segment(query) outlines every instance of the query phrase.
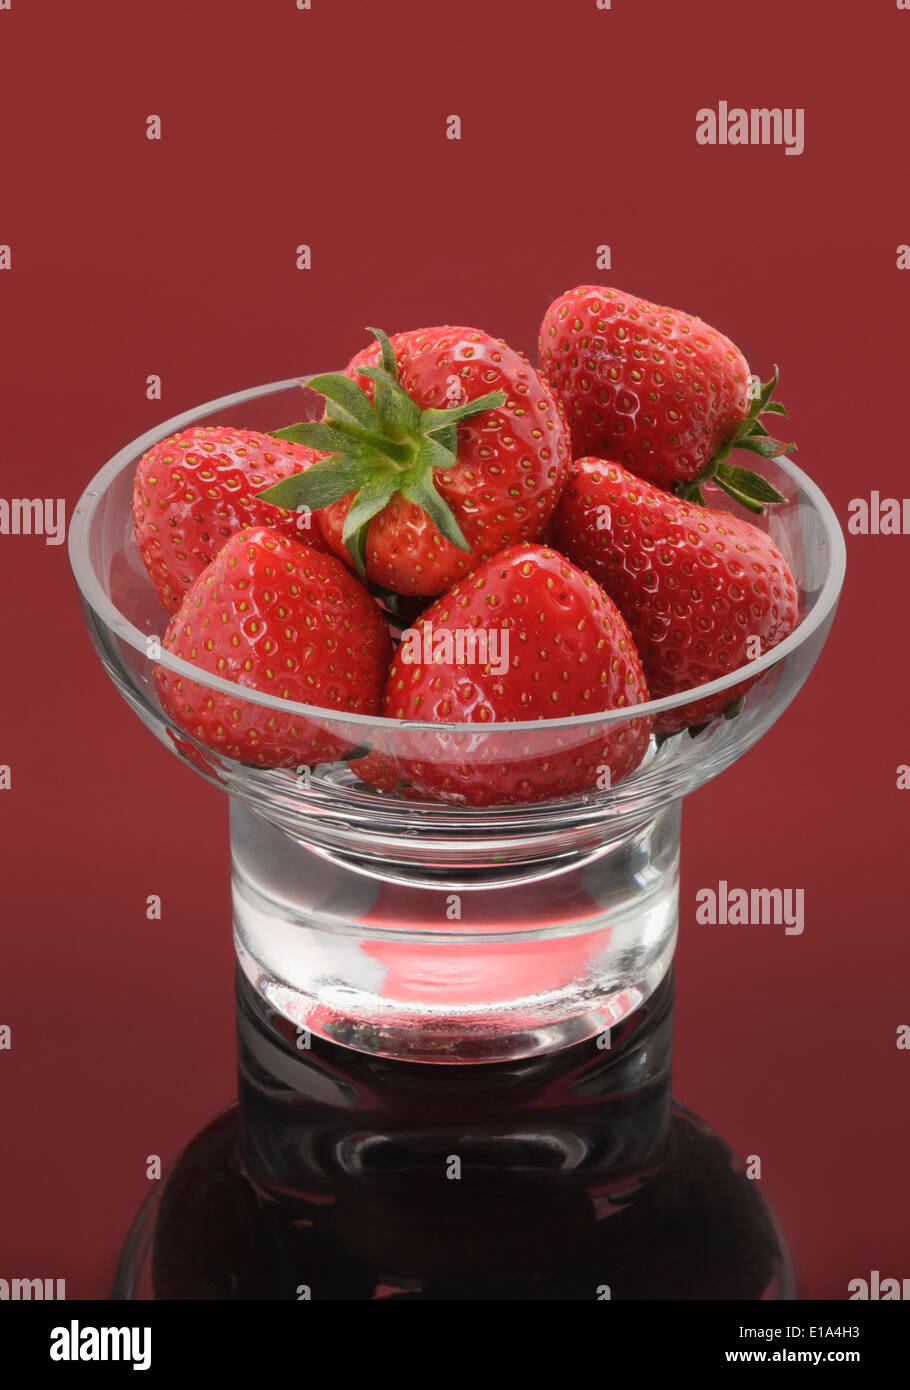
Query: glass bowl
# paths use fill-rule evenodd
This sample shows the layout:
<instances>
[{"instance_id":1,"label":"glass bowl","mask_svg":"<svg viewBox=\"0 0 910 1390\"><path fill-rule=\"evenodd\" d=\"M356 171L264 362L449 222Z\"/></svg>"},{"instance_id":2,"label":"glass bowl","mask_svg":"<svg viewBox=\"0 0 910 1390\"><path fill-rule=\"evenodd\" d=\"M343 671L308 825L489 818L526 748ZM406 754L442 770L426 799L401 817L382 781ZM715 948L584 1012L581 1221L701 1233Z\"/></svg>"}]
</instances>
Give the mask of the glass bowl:
<instances>
[{"instance_id":1,"label":"glass bowl","mask_svg":"<svg viewBox=\"0 0 910 1390\"><path fill-rule=\"evenodd\" d=\"M778 647L695 691L700 700L752 681L739 714L667 737L652 737L641 765L613 785L525 803L479 806L369 789L350 766L352 752L374 749L402 766L458 770L455 785L485 784L494 796L498 779L527 768L529 786L545 765L572 772L600 741L635 735L632 722L689 704L693 691L625 709L528 723L441 724L344 714L273 697L202 671L159 648L169 618L154 591L133 536L130 503L135 465L151 445L186 427L218 424L266 431L321 415L324 401L302 378L237 392L173 418L128 444L99 472L78 502L70 528L70 554L91 637L105 668L129 704L158 739L231 797L234 927L239 962L251 983L284 1017L321 1036L368 1052L426 1062L500 1061L562 1047L608 1029L644 1002L666 973L676 941L681 798L727 768L759 739L795 697L819 655L834 616L846 566L843 536L832 509L816 485L788 458L766 462L766 475L790 503L751 521L768 532L789 561L799 590L799 625ZM324 733L347 750L340 762L275 769L256 768L198 743L164 714L156 692L155 667Z\"/></svg>"}]
</instances>

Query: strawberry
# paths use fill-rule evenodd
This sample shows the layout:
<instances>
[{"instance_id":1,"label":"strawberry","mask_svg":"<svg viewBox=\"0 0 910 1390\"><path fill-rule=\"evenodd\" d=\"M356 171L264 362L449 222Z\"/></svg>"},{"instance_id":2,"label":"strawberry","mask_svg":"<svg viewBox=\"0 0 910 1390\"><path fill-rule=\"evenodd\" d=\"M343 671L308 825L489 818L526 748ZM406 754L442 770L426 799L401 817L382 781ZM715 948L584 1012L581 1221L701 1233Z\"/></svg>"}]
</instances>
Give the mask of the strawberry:
<instances>
[{"instance_id":1,"label":"strawberry","mask_svg":"<svg viewBox=\"0 0 910 1390\"><path fill-rule=\"evenodd\" d=\"M158 666L154 676L162 706L173 722L200 743L238 761L269 767L304 765L335 760L354 745L339 734L336 723L322 724L245 700L242 686L280 698L322 707L337 713L377 714L392 648L388 630L372 598L338 560L287 538L275 529L260 527L235 533L189 589L178 613L169 621L162 648L204 670L238 685L236 698Z\"/></svg>"},{"instance_id":2,"label":"strawberry","mask_svg":"<svg viewBox=\"0 0 910 1390\"><path fill-rule=\"evenodd\" d=\"M393 757L374 748L362 757L349 760L348 765L359 781L364 783L373 790L386 794L413 799L420 799L419 794L404 781L402 771Z\"/></svg>"},{"instance_id":3,"label":"strawberry","mask_svg":"<svg viewBox=\"0 0 910 1390\"><path fill-rule=\"evenodd\" d=\"M359 781L366 783L372 789L386 793L394 793L403 785L400 770L390 756L374 749L372 749L361 757L349 760L348 765Z\"/></svg>"},{"instance_id":4,"label":"strawberry","mask_svg":"<svg viewBox=\"0 0 910 1390\"><path fill-rule=\"evenodd\" d=\"M571 431L574 456L595 455L616 459L640 477L701 503L701 485L711 479L753 512L785 500L768 482L751 471L725 463L734 447L773 457L794 447L771 437L757 417L766 412L787 414L783 406L772 399L778 372L754 393L748 363L732 342L701 319L607 287L581 285L554 300L541 323L539 342L540 367L564 406Z\"/></svg>"},{"instance_id":5,"label":"strawberry","mask_svg":"<svg viewBox=\"0 0 910 1390\"><path fill-rule=\"evenodd\" d=\"M329 551L314 517L304 512L282 514L255 495L263 488L309 468L321 455L313 449L280 441L260 432L224 427L200 427L188 429L157 443L142 457L135 476L132 506L135 534L146 567L165 608L176 613L187 590L229 537L246 526L268 525L321 551Z\"/></svg>"},{"instance_id":6,"label":"strawberry","mask_svg":"<svg viewBox=\"0 0 910 1390\"><path fill-rule=\"evenodd\" d=\"M639 765L649 743L650 721L631 712L648 697L644 675L627 627L613 603L587 575L545 545L524 544L510 547L483 564L434 603L403 638L390 667L382 713L394 719L477 724L476 736L450 730L402 731L393 758L406 781L422 793L477 806L548 799L610 785ZM591 724L554 731L544 724L517 732L489 732L489 726L501 721L541 721L630 707L630 719L614 724Z\"/></svg>"},{"instance_id":7,"label":"strawberry","mask_svg":"<svg viewBox=\"0 0 910 1390\"><path fill-rule=\"evenodd\" d=\"M304 502L320 513L320 524L335 553L370 581L403 594L437 595L502 547L539 538L558 500L569 462L569 440L562 413L550 388L521 355L484 332L465 327L439 327L398 334L391 340L375 329L377 343L356 355L343 373L310 378L307 385L327 397L324 421L291 426L277 434L332 454L307 472L263 493L265 499L290 508Z\"/></svg>"},{"instance_id":8,"label":"strawberry","mask_svg":"<svg viewBox=\"0 0 910 1390\"><path fill-rule=\"evenodd\" d=\"M652 699L660 699L722 677L784 640L799 620L796 582L784 557L766 533L730 513L683 501L647 483L617 464L589 457L576 461L551 526L553 542L586 569L613 599L624 616L641 657ZM660 715L654 723L657 733L700 725L737 702L753 682L747 679L732 689Z\"/></svg>"}]
</instances>

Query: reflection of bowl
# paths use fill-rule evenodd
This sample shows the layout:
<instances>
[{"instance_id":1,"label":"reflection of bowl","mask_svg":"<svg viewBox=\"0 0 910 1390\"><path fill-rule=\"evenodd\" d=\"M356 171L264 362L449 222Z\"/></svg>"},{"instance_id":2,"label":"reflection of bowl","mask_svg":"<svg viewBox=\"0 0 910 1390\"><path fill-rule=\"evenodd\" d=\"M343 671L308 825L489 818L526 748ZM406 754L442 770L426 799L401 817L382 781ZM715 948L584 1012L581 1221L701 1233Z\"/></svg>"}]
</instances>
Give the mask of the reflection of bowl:
<instances>
[{"instance_id":1,"label":"reflection of bowl","mask_svg":"<svg viewBox=\"0 0 910 1390\"><path fill-rule=\"evenodd\" d=\"M790 502L760 519L791 564L800 593L800 623L790 636L763 656L696 691L701 699L754 679L739 715L652 744L640 767L610 788L527 805L475 807L370 792L344 762L310 768L264 770L236 763L169 724L156 697L155 664L247 703L304 719L349 746L377 749L403 762L458 766L494 785L498 769L586 755L593 741L629 728L629 709L533 723L441 725L341 714L274 698L207 674L159 648L168 618L146 574L132 531L130 501L135 463L154 442L191 425L220 424L267 430L321 414L323 400L302 382L290 381L235 394L173 419L126 447L97 475L77 505L70 531L70 553L93 641L113 681L153 733L232 796L236 932L241 961L253 981L290 1017L324 1035L370 1050L418 1058L506 1057L564 1044L595 1032L635 1008L664 974L675 937L679 800L730 765L769 728L805 681L830 629L845 570L844 542L835 515L815 484L785 458L766 465L769 478ZM691 691L634 708L634 716L656 715L692 701Z\"/></svg>"}]
</instances>

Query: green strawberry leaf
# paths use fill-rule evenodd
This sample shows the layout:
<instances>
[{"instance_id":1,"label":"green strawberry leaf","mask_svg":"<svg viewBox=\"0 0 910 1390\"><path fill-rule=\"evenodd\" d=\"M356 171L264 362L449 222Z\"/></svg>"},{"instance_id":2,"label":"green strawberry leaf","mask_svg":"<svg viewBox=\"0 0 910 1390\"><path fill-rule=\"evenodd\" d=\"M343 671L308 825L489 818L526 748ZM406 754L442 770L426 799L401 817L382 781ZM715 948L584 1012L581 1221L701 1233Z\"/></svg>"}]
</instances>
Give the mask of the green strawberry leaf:
<instances>
[{"instance_id":1,"label":"green strawberry leaf","mask_svg":"<svg viewBox=\"0 0 910 1390\"><path fill-rule=\"evenodd\" d=\"M731 483L718 480L718 484L728 495L754 514L762 514L764 510L764 504L752 498L746 493L740 491Z\"/></svg>"},{"instance_id":2,"label":"green strawberry leaf","mask_svg":"<svg viewBox=\"0 0 910 1390\"><path fill-rule=\"evenodd\" d=\"M317 511L339 500L362 485L364 474L363 466L359 461L339 455L334 455L316 463L308 470L285 479L258 494L262 500L292 511L305 504L312 511Z\"/></svg>"},{"instance_id":3,"label":"green strawberry leaf","mask_svg":"<svg viewBox=\"0 0 910 1390\"><path fill-rule=\"evenodd\" d=\"M352 558L356 572L362 579L366 579L366 545L368 530L368 526L364 525L350 537L346 544L347 549Z\"/></svg>"},{"instance_id":4,"label":"green strawberry leaf","mask_svg":"<svg viewBox=\"0 0 910 1390\"><path fill-rule=\"evenodd\" d=\"M422 413L420 423L422 434L434 434L453 425L489 410L501 407L507 398L503 391L495 391L478 397L459 406L448 409L427 408Z\"/></svg>"},{"instance_id":5,"label":"green strawberry leaf","mask_svg":"<svg viewBox=\"0 0 910 1390\"><path fill-rule=\"evenodd\" d=\"M372 334L379 341L381 352L381 365L388 375L397 383L399 379L397 360L389 338L381 329L369 327L365 330Z\"/></svg>"},{"instance_id":6,"label":"green strawberry leaf","mask_svg":"<svg viewBox=\"0 0 910 1390\"><path fill-rule=\"evenodd\" d=\"M791 451L796 447L794 443L786 443L770 436L762 437L758 435L750 435L737 440L736 447L756 453L765 458L773 458Z\"/></svg>"},{"instance_id":7,"label":"green strawberry leaf","mask_svg":"<svg viewBox=\"0 0 910 1390\"><path fill-rule=\"evenodd\" d=\"M707 505L705 499L701 485L698 481L694 481L688 484L679 486L677 490L677 494L681 500L691 501L703 506Z\"/></svg>"},{"instance_id":8,"label":"green strawberry leaf","mask_svg":"<svg viewBox=\"0 0 910 1390\"><path fill-rule=\"evenodd\" d=\"M381 403L380 413L384 422L398 428L409 436L419 429L421 414L419 406L400 385L384 368L367 366L360 369L360 374L376 382L376 400Z\"/></svg>"},{"instance_id":9,"label":"green strawberry leaf","mask_svg":"<svg viewBox=\"0 0 910 1390\"><path fill-rule=\"evenodd\" d=\"M781 493L776 490L768 480L750 470L735 466L723 464L717 468L714 481L727 490L731 487L738 493L756 503L767 505L777 505L786 504L787 500Z\"/></svg>"},{"instance_id":10,"label":"green strawberry leaf","mask_svg":"<svg viewBox=\"0 0 910 1390\"><path fill-rule=\"evenodd\" d=\"M448 469L457 461L455 452L447 448L443 442L436 438L426 437L421 446L416 461L417 468L442 469Z\"/></svg>"},{"instance_id":11,"label":"green strawberry leaf","mask_svg":"<svg viewBox=\"0 0 910 1390\"><path fill-rule=\"evenodd\" d=\"M365 577L365 551L369 523L393 498L397 490L395 481L386 475L378 475L369 480L359 489L345 518L342 539L351 556L361 577Z\"/></svg>"},{"instance_id":12,"label":"green strawberry leaf","mask_svg":"<svg viewBox=\"0 0 910 1390\"><path fill-rule=\"evenodd\" d=\"M269 431L270 438L272 437L294 443L303 443L304 441L301 434L311 422L300 422L277 430Z\"/></svg>"},{"instance_id":13,"label":"green strawberry leaf","mask_svg":"<svg viewBox=\"0 0 910 1390\"><path fill-rule=\"evenodd\" d=\"M303 444L323 452L352 453L364 442L350 433L343 427L323 421L307 421L288 427L284 430L272 432L275 437L290 439L294 443Z\"/></svg>"},{"instance_id":14,"label":"green strawberry leaf","mask_svg":"<svg viewBox=\"0 0 910 1390\"><path fill-rule=\"evenodd\" d=\"M444 466L449 467L457 458L457 426L453 424L447 429L439 428L435 430L432 437L433 441L450 455L450 459Z\"/></svg>"},{"instance_id":15,"label":"green strawberry leaf","mask_svg":"<svg viewBox=\"0 0 910 1390\"><path fill-rule=\"evenodd\" d=\"M375 408L385 424L394 426L401 415L401 409L396 410L395 392L392 387L400 389L399 382L398 364L389 338L382 330L368 327L367 331L373 333L379 344L382 376L375 377L374 398ZM371 376L374 370L370 368L363 368L361 374Z\"/></svg>"},{"instance_id":16,"label":"green strawberry leaf","mask_svg":"<svg viewBox=\"0 0 910 1390\"><path fill-rule=\"evenodd\" d=\"M761 415L767 408L779 381L779 372L775 363L772 375L767 382L760 384L759 391L753 403L754 415Z\"/></svg>"},{"instance_id":17,"label":"green strawberry leaf","mask_svg":"<svg viewBox=\"0 0 910 1390\"><path fill-rule=\"evenodd\" d=\"M307 386L321 394L334 404L338 412L371 435L379 432L380 422L377 413L362 388L342 373L329 373L308 378Z\"/></svg>"},{"instance_id":18,"label":"green strawberry leaf","mask_svg":"<svg viewBox=\"0 0 910 1390\"><path fill-rule=\"evenodd\" d=\"M464 536L450 508L436 490L430 471L423 471L413 474L400 489L404 497L427 512L440 534L463 551L471 553L471 546Z\"/></svg>"}]
</instances>

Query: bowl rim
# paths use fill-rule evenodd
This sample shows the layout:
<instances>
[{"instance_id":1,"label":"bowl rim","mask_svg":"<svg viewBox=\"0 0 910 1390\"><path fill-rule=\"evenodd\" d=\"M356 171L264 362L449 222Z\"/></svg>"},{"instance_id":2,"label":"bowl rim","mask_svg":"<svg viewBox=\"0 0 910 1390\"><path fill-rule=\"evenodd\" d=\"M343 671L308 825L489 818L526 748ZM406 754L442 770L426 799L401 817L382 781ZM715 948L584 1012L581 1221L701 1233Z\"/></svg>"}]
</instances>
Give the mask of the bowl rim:
<instances>
[{"instance_id":1,"label":"bowl rim","mask_svg":"<svg viewBox=\"0 0 910 1390\"><path fill-rule=\"evenodd\" d=\"M210 673L162 649L159 657L148 656L148 637L120 612L97 575L91 560L90 539L94 516L112 482L154 444L216 412L268 395L306 387L314 373L241 390L193 407L144 432L122 448L95 474L77 501L70 520L68 546L70 564L84 601L108 629L156 665L235 699L310 720L386 731L455 732L487 735L491 732L574 729L651 717L724 692L771 669L804 644L831 615L839 599L846 568L846 546L839 520L820 487L791 460L781 454L772 460L799 486L821 519L830 553L828 573L811 611L785 639L765 653L717 679L676 694L635 705L551 719L487 723L406 720L334 710L281 698ZM168 622L173 617L162 608Z\"/></svg>"}]
</instances>

